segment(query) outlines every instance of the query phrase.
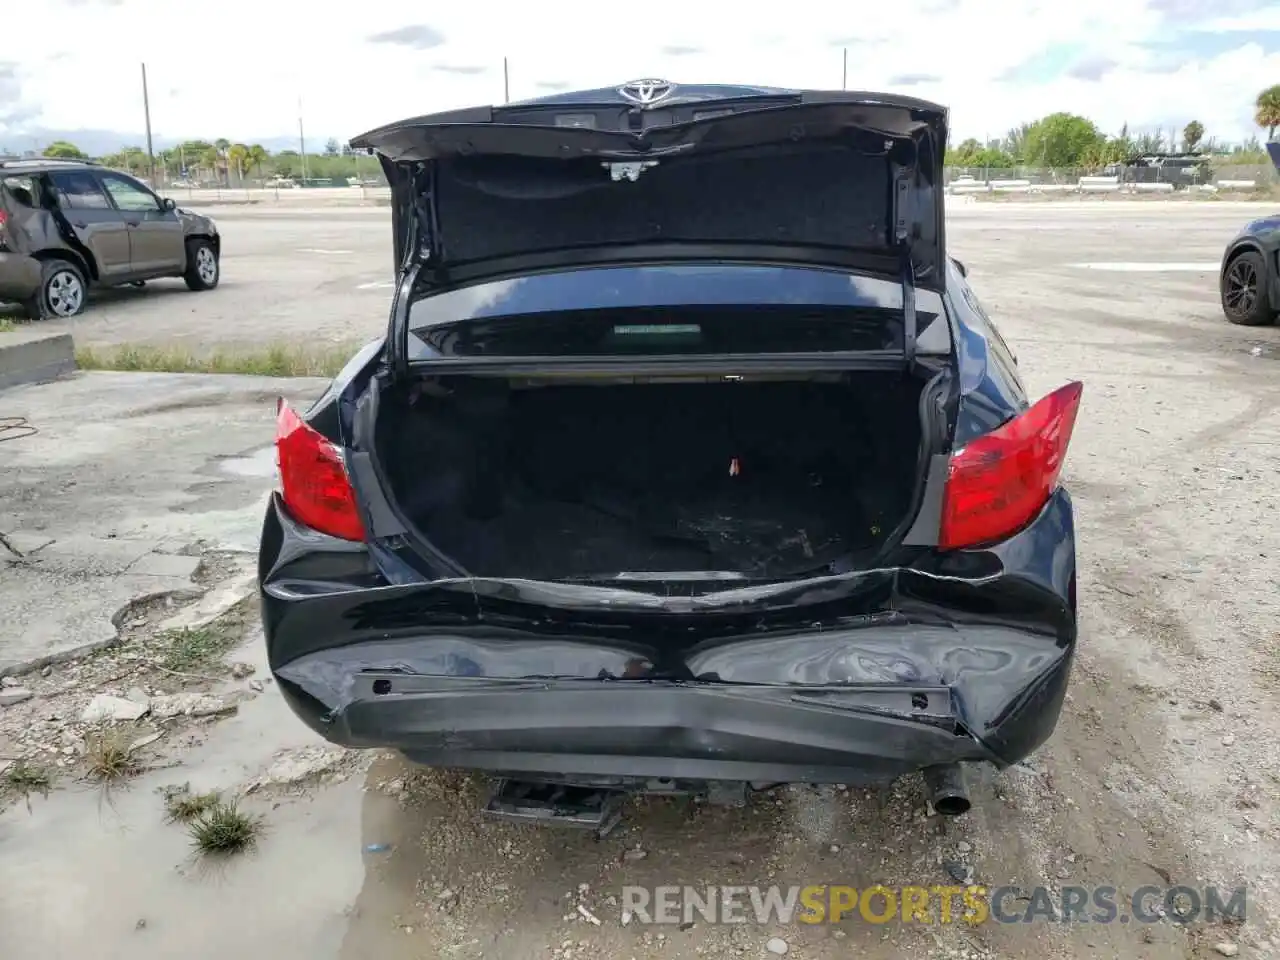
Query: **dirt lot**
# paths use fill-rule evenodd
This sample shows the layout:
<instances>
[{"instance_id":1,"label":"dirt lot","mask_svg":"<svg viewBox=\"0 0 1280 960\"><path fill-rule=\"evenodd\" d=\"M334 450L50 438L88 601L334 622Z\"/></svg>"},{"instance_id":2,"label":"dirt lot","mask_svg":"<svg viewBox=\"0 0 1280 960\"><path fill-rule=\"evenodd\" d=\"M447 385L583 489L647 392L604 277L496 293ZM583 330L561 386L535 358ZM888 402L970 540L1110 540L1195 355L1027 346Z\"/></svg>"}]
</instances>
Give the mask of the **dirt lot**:
<instances>
[{"instance_id":1,"label":"dirt lot","mask_svg":"<svg viewBox=\"0 0 1280 960\"><path fill-rule=\"evenodd\" d=\"M668 800L636 804L607 839L481 822L476 781L412 769L395 757L328 750L290 715L266 678L257 626L237 608L205 627L220 637L196 668L178 668L190 638L171 618L198 624L236 599L224 590L187 615L179 602L130 611L121 647L16 679L33 697L0 710L0 758L33 758L55 771L52 793L10 797L0 820L0 937L13 956L224 957L233 951L282 958L767 957L781 938L790 957L1160 958L1280 956L1280 632L1280 529L1274 481L1280 464L1280 328L1234 329L1220 319L1211 265L1249 209L1209 204L1188 207L1114 204L1068 208L957 205L948 239L1018 355L1030 392L1038 395L1068 379L1083 379L1086 393L1066 472L1078 508L1082 644L1066 711L1055 738L1025 766L979 779L970 815L945 822L929 816L915 781L888 792L788 790L730 811ZM222 219L229 251L223 288L209 295L154 291L110 297L72 325L76 338L105 343L190 337L192 342L376 335L385 319L388 254L384 212L231 213ZM1188 923L875 925L855 917L837 926L624 926L620 889L627 884L951 884L969 879L993 887L1116 886L1122 900L1140 886L1248 887L1248 923ZM184 827L166 821L161 788L184 785L234 795L264 826L255 850L216 866L194 858ZM147 706L127 727L139 773L108 791L83 779L94 757L82 746L101 726L82 717L100 693ZM174 693L206 693L221 705L207 716L168 715ZM205 558L212 590L251 558L216 551Z\"/></svg>"}]
</instances>

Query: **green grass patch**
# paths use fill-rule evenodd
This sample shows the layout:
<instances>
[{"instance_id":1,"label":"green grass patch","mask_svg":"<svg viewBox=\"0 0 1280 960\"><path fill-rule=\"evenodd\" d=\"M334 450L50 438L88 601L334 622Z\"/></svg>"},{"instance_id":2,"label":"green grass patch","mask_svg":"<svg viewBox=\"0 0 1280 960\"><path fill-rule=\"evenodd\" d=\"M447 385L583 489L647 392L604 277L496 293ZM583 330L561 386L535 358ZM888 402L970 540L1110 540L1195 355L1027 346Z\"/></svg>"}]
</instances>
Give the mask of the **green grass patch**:
<instances>
[{"instance_id":1,"label":"green grass patch","mask_svg":"<svg viewBox=\"0 0 1280 960\"><path fill-rule=\"evenodd\" d=\"M180 787L169 787L164 792L165 813L170 822L189 824L215 810L220 802L219 794L215 792L194 793L190 790L190 786L187 784Z\"/></svg>"},{"instance_id":2,"label":"green grass patch","mask_svg":"<svg viewBox=\"0 0 1280 960\"><path fill-rule=\"evenodd\" d=\"M167 669L182 672L189 672L215 665L239 642L239 636L226 630L220 630L214 625L204 627L167 631L161 635L162 653L159 664Z\"/></svg>"},{"instance_id":3,"label":"green grass patch","mask_svg":"<svg viewBox=\"0 0 1280 960\"><path fill-rule=\"evenodd\" d=\"M75 352L77 366L83 370L257 375L274 377L335 376L355 351L352 345L337 345L319 348L282 344L276 344L254 349L218 350L197 353L185 348L127 344L112 348L80 347Z\"/></svg>"},{"instance_id":4,"label":"green grass patch","mask_svg":"<svg viewBox=\"0 0 1280 960\"><path fill-rule=\"evenodd\" d=\"M0 333L7 333L15 331L17 328L17 324L13 321L5 317L0 317Z\"/></svg>"},{"instance_id":5,"label":"green grass patch","mask_svg":"<svg viewBox=\"0 0 1280 960\"><path fill-rule=\"evenodd\" d=\"M140 773L142 768L131 757L133 737L129 730L116 728L86 735L86 750L87 778L108 785L123 781Z\"/></svg>"},{"instance_id":6,"label":"green grass patch","mask_svg":"<svg viewBox=\"0 0 1280 960\"><path fill-rule=\"evenodd\" d=\"M180 673L201 673L224 668L223 660L228 653L244 641L245 627L255 610L252 597L241 601L213 622L198 627L161 631L149 644L151 657L163 668Z\"/></svg>"},{"instance_id":7,"label":"green grass patch","mask_svg":"<svg viewBox=\"0 0 1280 960\"><path fill-rule=\"evenodd\" d=\"M261 819L240 811L234 801L217 800L188 823L188 832L192 842L199 853L208 856L228 856L248 850L255 845L262 831L263 825Z\"/></svg>"},{"instance_id":8,"label":"green grass patch","mask_svg":"<svg viewBox=\"0 0 1280 960\"><path fill-rule=\"evenodd\" d=\"M26 760L21 760L16 762L5 771L0 783L5 789L28 799L33 792L47 796L52 786L53 778L49 768Z\"/></svg>"}]
</instances>

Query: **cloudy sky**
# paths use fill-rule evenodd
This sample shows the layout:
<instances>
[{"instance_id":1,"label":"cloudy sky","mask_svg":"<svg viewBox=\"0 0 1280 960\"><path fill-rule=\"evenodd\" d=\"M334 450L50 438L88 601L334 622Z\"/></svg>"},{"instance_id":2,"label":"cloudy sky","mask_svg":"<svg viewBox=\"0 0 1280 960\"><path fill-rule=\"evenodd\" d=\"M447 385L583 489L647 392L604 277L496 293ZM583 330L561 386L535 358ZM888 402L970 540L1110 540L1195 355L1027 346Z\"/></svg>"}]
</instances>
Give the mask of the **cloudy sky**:
<instances>
[{"instance_id":1,"label":"cloudy sky","mask_svg":"<svg viewBox=\"0 0 1280 960\"><path fill-rule=\"evenodd\" d=\"M98 130L135 134L143 128L139 61L148 62L153 128L158 136L262 140L296 135L299 95L308 136L346 138L391 119L458 106L502 101L502 57L509 57L511 99L650 76L685 82L742 82L781 86L839 88L844 47L848 49L848 87L901 91L945 103L952 108L953 138L998 136L1012 125L1058 109L1084 113L1108 130L1179 126L1198 118L1212 135L1233 140L1253 134L1252 101L1261 87L1280 82L1280 2L1273 0L895 0L886 3L791 0L783 4L732 4L695 0L652 5L569 1L533 3L501 1L438 4L385 0L298 6L274 0L214 0L194 6L163 0L23 0L22 31L0 45L0 143L15 148L47 131Z\"/></svg>"}]
</instances>

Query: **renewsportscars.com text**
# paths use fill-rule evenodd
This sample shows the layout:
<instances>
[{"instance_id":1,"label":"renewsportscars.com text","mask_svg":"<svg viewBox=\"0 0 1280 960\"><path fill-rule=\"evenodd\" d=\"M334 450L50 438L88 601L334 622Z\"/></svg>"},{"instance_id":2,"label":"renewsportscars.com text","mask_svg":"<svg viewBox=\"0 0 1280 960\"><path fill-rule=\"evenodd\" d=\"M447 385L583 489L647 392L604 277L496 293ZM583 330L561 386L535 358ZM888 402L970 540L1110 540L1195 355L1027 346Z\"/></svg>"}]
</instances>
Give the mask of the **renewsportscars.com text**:
<instances>
[{"instance_id":1,"label":"renewsportscars.com text","mask_svg":"<svg viewBox=\"0 0 1280 960\"><path fill-rule=\"evenodd\" d=\"M1231 889L1145 886L1123 893L1113 886L1065 886L1055 893L1047 888L960 886L869 886L816 885L810 886L694 886L622 887L622 923L665 924L712 923L817 924L856 920L876 924L893 922L932 924L1036 923L1041 922L1090 924L1216 921L1245 921L1247 899L1245 887Z\"/></svg>"}]
</instances>

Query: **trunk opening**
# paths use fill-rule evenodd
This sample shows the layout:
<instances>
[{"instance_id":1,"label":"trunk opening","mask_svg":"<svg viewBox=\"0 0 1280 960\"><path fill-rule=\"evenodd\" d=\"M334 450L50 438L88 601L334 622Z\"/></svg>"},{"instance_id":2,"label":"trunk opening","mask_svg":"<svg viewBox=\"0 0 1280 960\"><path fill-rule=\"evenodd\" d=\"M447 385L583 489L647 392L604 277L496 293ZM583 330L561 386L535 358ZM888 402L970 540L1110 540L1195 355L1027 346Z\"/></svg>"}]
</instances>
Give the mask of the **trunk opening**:
<instances>
[{"instance_id":1,"label":"trunk opening","mask_svg":"<svg viewBox=\"0 0 1280 960\"><path fill-rule=\"evenodd\" d=\"M919 400L924 381L900 372L863 372L787 378L702 377L583 379L458 376L421 379L406 392L394 389L380 399L374 448L392 501L425 539L473 576L543 580L604 580L651 575L770 580L818 576L833 563L850 570L872 563L911 510L921 469Z\"/></svg>"}]
</instances>

